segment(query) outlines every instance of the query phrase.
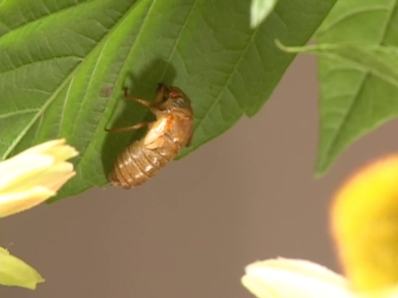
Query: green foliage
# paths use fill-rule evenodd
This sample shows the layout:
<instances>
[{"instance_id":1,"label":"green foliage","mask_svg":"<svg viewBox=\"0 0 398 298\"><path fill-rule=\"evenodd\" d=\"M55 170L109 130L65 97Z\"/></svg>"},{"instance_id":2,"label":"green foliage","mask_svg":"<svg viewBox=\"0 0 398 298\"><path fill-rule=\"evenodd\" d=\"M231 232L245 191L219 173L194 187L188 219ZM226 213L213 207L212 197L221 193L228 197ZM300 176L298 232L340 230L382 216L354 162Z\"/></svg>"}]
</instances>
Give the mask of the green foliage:
<instances>
[{"instance_id":1,"label":"green foliage","mask_svg":"<svg viewBox=\"0 0 398 298\"><path fill-rule=\"evenodd\" d=\"M398 88L398 47L382 46L378 46L347 44L342 43L340 44L318 44L313 46L299 47L287 47L280 45L281 48L287 52L296 53L305 52L318 54L322 58L333 60L338 64L343 63L350 65L351 68L366 72L376 77L386 83L393 85Z\"/></svg>"},{"instance_id":2,"label":"green foliage","mask_svg":"<svg viewBox=\"0 0 398 298\"><path fill-rule=\"evenodd\" d=\"M128 85L132 94L152 99L157 83L162 82L179 86L191 97L195 114L195 131L192 145L184 155L227 130L244 114L251 116L257 112L269 96L293 58L275 47L274 40L278 38L287 44L302 45L308 40L333 5L334 0L281 0L268 18L254 30L249 27L250 2L238 0L164 0L160 1L150 0L44 0L40 1L14 0L2 2L0 6L0 134L0 155L3 159L29 146L52 138L63 137L81 152L76 164L78 174L66 188L62 196L76 194L92 186L107 184L106 175L116 155L133 137L129 134L109 134L104 131L105 127L121 126L139 121L148 115L146 111L133 104L126 105L122 99L122 87Z\"/></svg>"},{"instance_id":3,"label":"green foliage","mask_svg":"<svg viewBox=\"0 0 398 298\"><path fill-rule=\"evenodd\" d=\"M30 289L35 289L38 283L44 282L44 280L37 271L25 263L21 260L13 256L5 249L0 247L0 285L9 286L16 286L25 288Z\"/></svg>"},{"instance_id":4,"label":"green foliage","mask_svg":"<svg viewBox=\"0 0 398 298\"><path fill-rule=\"evenodd\" d=\"M275 6L278 1L279 0L252 0L251 9L251 16L250 23L252 28L254 28L260 25L268 16L271 13Z\"/></svg>"},{"instance_id":5,"label":"green foliage","mask_svg":"<svg viewBox=\"0 0 398 298\"><path fill-rule=\"evenodd\" d=\"M324 47L320 60L320 73L321 89L320 112L321 122L319 154L317 168L317 173L323 173L340 152L351 143L366 133L378 127L385 122L398 116L398 88L396 79L397 63L398 27L398 2L394 0L341 0L336 5L318 33L317 41L321 44L350 44L355 46L330 47L328 52Z\"/></svg>"}]
</instances>

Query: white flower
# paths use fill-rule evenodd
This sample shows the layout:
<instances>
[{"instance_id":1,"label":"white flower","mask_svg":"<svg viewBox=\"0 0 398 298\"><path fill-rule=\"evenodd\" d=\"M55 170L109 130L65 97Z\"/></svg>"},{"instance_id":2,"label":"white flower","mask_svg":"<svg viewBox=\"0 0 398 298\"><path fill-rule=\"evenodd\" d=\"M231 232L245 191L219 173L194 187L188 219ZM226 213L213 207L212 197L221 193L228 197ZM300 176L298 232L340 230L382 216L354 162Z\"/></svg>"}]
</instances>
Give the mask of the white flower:
<instances>
[{"instance_id":1,"label":"white flower","mask_svg":"<svg viewBox=\"0 0 398 298\"><path fill-rule=\"evenodd\" d=\"M341 276L320 265L305 260L289 259L279 258L256 262L247 266L242 281L243 285L256 296L260 298L350 298L355 296L349 288L345 279Z\"/></svg>"},{"instance_id":2,"label":"white flower","mask_svg":"<svg viewBox=\"0 0 398 298\"><path fill-rule=\"evenodd\" d=\"M66 144L64 139L59 139L46 142L26 150L11 158L4 161L0 162L0 217L4 217L33 207L41 203L56 194L59 188L75 175L72 164L65 161L79 154L74 148Z\"/></svg>"}]
</instances>

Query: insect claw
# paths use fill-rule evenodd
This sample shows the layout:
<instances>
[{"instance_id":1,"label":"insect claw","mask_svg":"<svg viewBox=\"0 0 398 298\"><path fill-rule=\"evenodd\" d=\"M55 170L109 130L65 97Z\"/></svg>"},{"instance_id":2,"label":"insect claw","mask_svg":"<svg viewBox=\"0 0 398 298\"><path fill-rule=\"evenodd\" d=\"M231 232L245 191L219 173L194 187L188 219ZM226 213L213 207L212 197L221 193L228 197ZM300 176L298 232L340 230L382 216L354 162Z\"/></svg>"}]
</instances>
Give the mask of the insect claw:
<instances>
[{"instance_id":1,"label":"insect claw","mask_svg":"<svg viewBox=\"0 0 398 298\"><path fill-rule=\"evenodd\" d=\"M129 94L128 93L128 88L126 87L123 88L124 96L126 98L127 98Z\"/></svg>"},{"instance_id":2,"label":"insect claw","mask_svg":"<svg viewBox=\"0 0 398 298\"><path fill-rule=\"evenodd\" d=\"M158 93L161 89L165 88L165 85L162 83L158 83L157 90Z\"/></svg>"}]
</instances>

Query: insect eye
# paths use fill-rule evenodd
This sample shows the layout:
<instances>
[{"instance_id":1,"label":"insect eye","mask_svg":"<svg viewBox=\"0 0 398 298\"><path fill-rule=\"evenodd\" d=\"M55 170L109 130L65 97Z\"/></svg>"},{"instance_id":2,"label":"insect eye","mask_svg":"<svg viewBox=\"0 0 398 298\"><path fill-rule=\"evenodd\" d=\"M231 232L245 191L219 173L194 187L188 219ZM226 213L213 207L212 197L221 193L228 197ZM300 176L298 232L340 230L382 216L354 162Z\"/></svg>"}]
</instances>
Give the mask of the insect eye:
<instances>
[{"instance_id":1,"label":"insect eye","mask_svg":"<svg viewBox=\"0 0 398 298\"><path fill-rule=\"evenodd\" d=\"M176 99L180 97L180 93L178 91L174 90L173 90L171 91L170 91L169 95L171 98Z\"/></svg>"}]
</instances>

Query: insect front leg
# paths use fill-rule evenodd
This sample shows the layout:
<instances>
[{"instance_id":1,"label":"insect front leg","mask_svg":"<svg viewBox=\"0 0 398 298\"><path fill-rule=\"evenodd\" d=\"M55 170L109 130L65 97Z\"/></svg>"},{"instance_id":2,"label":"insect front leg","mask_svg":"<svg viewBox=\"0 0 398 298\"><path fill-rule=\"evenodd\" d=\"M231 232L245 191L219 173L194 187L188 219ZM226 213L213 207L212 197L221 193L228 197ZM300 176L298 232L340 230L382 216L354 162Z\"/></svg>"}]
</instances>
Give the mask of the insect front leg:
<instances>
[{"instance_id":1,"label":"insect front leg","mask_svg":"<svg viewBox=\"0 0 398 298\"><path fill-rule=\"evenodd\" d=\"M159 83L158 86L156 93L156 95L154 101L154 105L157 105L161 103L164 99L165 95L166 95L168 90L167 86L161 83Z\"/></svg>"},{"instance_id":2,"label":"insect front leg","mask_svg":"<svg viewBox=\"0 0 398 298\"><path fill-rule=\"evenodd\" d=\"M105 128L106 131L114 133L115 132L126 132L136 130L147 127L150 124L147 122L142 122L130 126L117 128L110 128L112 129Z\"/></svg>"},{"instance_id":3,"label":"insect front leg","mask_svg":"<svg viewBox=\"0 0 398 298\"><path fill-rule=\"evenodd\" d=\"M133 101L140 104L141 105L149 109L154 115L157 110L152 103L148 101L138 97L133 96L129 94L128 93L128 89L126 88L124 88L124 99L128 101Z\"/></svg>"}]
</instances>

